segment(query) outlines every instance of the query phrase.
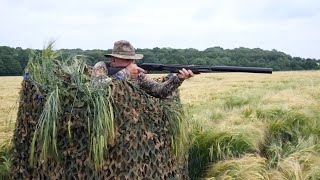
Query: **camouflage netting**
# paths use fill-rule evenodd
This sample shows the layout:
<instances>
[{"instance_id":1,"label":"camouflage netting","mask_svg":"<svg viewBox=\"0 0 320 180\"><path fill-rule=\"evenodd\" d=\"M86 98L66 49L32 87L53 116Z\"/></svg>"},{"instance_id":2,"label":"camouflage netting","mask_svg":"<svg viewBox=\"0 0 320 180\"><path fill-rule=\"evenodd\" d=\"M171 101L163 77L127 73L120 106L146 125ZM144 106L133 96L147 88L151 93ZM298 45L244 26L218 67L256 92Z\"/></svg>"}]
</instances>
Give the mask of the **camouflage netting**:
<instances>
[{"instance_id":1,"label":"camouflage netting","mask_svg":"<svg viewBox=\"0 0 320 180\"><path fill-rule=\"evenodd\" d=\"M49 149L47 159L43 159L39 158L44 145L35 140L34 157L33 164L30 160L32 152L33 137L40 117L44 110L46 100L48 97L48 92L44 91L39 85L30 78L26 77L23 82L20 94L20 100L18 116L14 133L14 152L12 164L12 177L15 179L188 179L186 154L181 158L175 156L173 149L173 137L172 124L170 120L172 113L178 112L179 102L174 97L164 100L157 99L148 95L133 84L123 79L113 79L109 85L112 95L112 104L115 122L114 128L115 136L108 143L102 164L96 169L92 161L92 155L96 155L90 147L90 134L92 130L88 121L93 119L93 111L88 111L87 101L76 100L81 97L81 93L75 94L75 85L71 82L63 84L65 88L63 92L63 102L61 102L62 109L56 124L57 132L56 138L57 146L57 156L54 149ZM71 81L69 76L63 75L64 82Z\"/></svg>"}]
</instances>

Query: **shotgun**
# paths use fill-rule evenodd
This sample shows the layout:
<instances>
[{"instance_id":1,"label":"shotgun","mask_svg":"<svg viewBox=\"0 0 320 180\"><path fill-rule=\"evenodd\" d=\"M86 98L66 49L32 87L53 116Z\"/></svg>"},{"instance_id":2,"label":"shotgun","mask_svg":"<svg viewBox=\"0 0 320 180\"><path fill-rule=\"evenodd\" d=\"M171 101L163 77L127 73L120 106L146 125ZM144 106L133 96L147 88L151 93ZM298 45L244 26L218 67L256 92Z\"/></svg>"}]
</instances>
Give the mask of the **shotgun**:
<instances>
[{"instance_id":1,"label":"shotgun","mask_svg":"<svg viewBox=\"0 0 320 180\"><path fill-rule=\"evenodd\" d=\"M142 64L137 64L137 66L147 71L160 72L164 72L179 73L179 71L183 68L192 70L193 73L198 74L202 73L221 72L236 72L257 73L261 73L272 74L273 69L272 68L252 67L229 66L212 66L192 65L171 64L167 64L147 63L140 63ZM109 67L108 70L108 75L111 76L115 74L119 71L126 67Z\"/></svg>"}]
</instances>

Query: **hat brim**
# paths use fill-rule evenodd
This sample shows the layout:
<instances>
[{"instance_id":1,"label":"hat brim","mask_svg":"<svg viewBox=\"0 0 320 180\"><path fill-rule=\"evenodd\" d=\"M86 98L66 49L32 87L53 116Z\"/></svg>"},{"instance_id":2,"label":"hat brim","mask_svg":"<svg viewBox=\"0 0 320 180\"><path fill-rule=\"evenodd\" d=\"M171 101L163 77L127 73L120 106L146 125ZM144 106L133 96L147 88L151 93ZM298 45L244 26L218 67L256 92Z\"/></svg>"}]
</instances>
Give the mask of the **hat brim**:
<instances>
[{"instance_id":1,"label":"hat brim","mask_svg":"<svg viewBox=\"0 0 320 180\"><path fill-rule=\"evenodd\" d=\"M143 58L143 55L141 54L136 54L133 56L124 55L114 54L107 54L103 56L108 57L115 57L123 59L138 60Z\"/></svg>"}]
</instances>

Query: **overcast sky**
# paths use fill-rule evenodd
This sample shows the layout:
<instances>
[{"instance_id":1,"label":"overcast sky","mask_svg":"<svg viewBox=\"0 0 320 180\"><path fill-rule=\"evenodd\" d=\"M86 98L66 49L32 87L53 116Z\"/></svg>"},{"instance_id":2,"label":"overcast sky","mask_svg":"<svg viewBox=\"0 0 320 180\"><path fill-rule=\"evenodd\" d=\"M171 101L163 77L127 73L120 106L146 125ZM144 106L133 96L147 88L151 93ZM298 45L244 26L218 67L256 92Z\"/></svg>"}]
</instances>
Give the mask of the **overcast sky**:
<instances>
[{"instance_id":1,"label":"overcast sky","mask_svg":"<svg viewBox=\"0 0 320 180\"><path fill-rule=\"evenodd\" d=\"M115 1L101 0L53 0L49 1L43 0L0 0L0 46L4 46L28 48L41 48L51 39L56 40L55 49L66 48L97 49L111 49L115 41L123 39L129 40L136 48L170 47L175 48L194 48L203 50L209 47L219 46L226 49L231 49L239 47L258 48L269 50L275 49L294 56L320 59L320 0L314 0L192 0L163 0L159 1L145 0L119 0Z\"/></svg>"}]
</instances>

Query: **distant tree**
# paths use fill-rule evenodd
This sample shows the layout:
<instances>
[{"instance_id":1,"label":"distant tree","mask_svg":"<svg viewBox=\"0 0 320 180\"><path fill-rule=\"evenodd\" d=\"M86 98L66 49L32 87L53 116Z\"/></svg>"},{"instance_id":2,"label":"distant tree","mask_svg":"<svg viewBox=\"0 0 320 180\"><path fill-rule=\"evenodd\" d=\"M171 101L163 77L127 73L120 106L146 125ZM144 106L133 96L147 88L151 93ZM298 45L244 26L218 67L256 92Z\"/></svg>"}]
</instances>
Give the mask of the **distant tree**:
<instances>
[{"instance_id":1,"label":"distant tree","mask_svg":"<svg viewBox=\"0 0 320 180\"><path fill-rule=\"evenodd\" d=\"M232 49L224 49L221 47L218 46L205 49L203 52L192 48L184 49L162 48L156 47L152 49L136 49L136 53L144 54L144 58L136 62L140 63L147 62L151 63L174 64L188 64L211 65L224 65L245 66L249 66L272 67L275 71L286 70L305 70L320 69L320 59L313 59L297 57L292 57L289 55L274 49L270 51L257 48L252 49L243 47ZM0 75L21 75L25 67L26 67L31 49L22 49L21 47L13 48L5 46L0 46ZM75 49L59 49L59 60L63 60L76 55L82 55L87 57L86 60L89 65L93 65L99 61L105 61L108 59L103 55L112 53L112 49L102 50L98 49L90 50L83 50L79 48ZM36 49L33 51L42 52Z\"/></svg>"},{"instance_id":2,"label":"distant tree","mask_svg":"<svg viewBox=\"0 0 320 180\"><path fill-rule=\"evenodd\" d=\"M22 75L23 72L21 66L18 61L11 56L10 56L7 55L2 57L2 61L6 70L5 71L4 75Z\"/></svg>"},{"instance_id":3,"label":"distant tree","mask_svg":"<svg viewBox=\"0 0 320 180\"><path fill-rule=\"evenodd\" d=\"M191 64L198 65L206 65L207 64L205 59L201 58L197 58L191 61L193 63Z\"/></svg>"},{"instance_id":4,"label":"distant tree","mask_svg":"<svg viewBox=\"0 0 320 180\"><path fill-rule=\"evenodd\" d=\"M2 60L0 56L0 76L8 75L7 74L7 69Z\"/></svg>"}]
</instances>

